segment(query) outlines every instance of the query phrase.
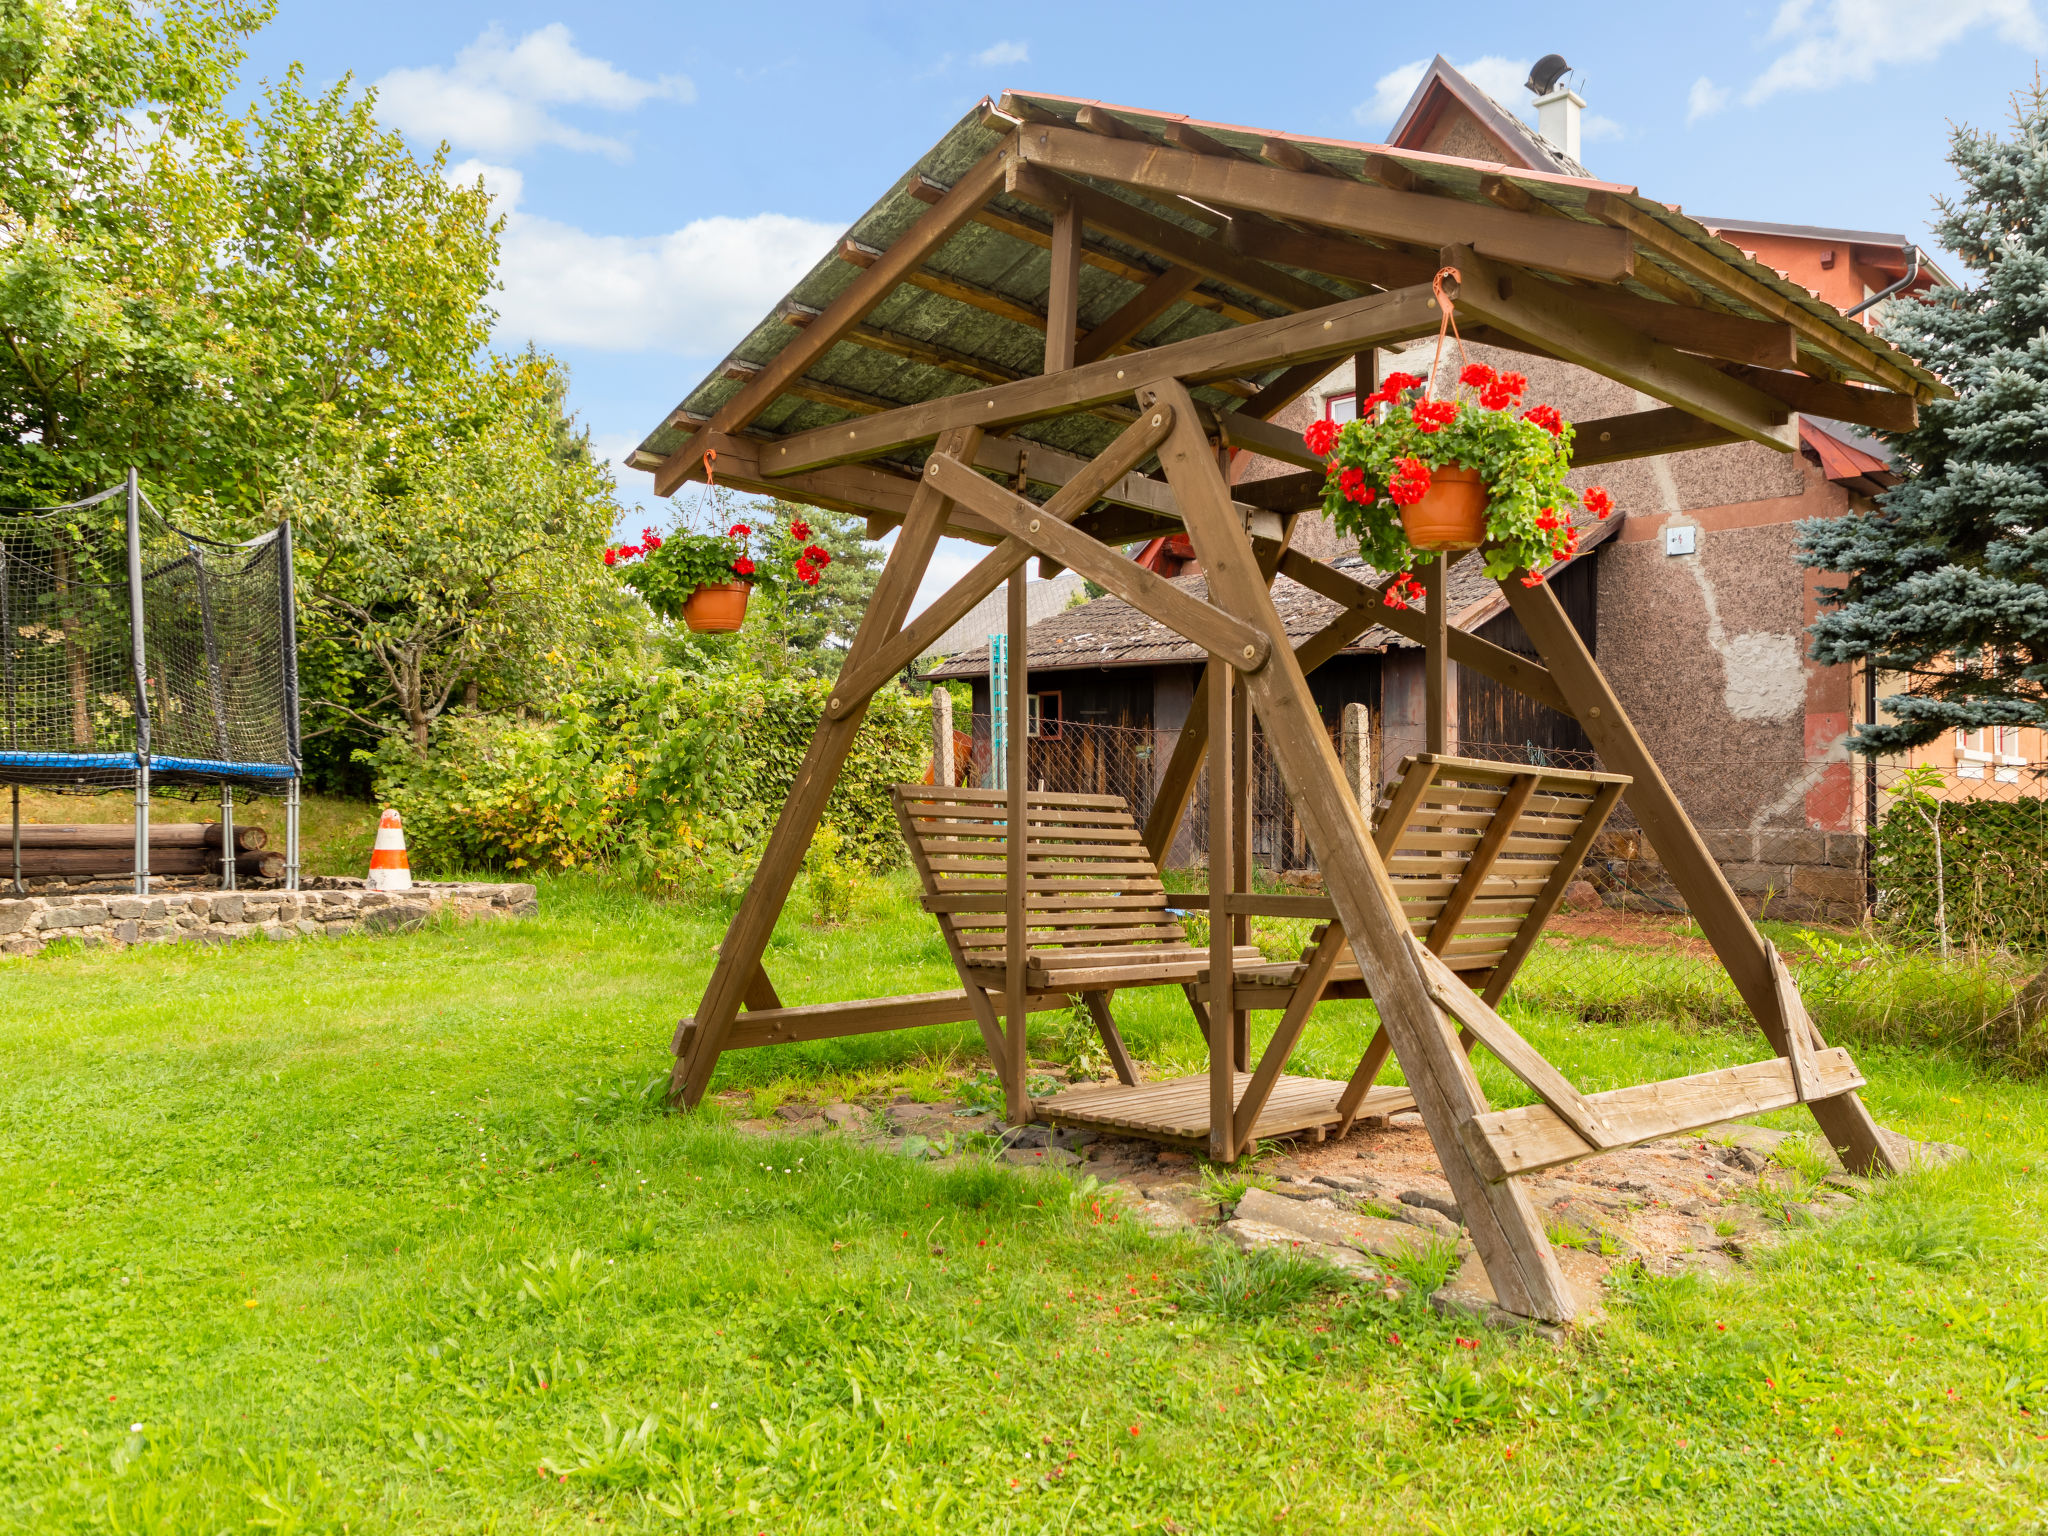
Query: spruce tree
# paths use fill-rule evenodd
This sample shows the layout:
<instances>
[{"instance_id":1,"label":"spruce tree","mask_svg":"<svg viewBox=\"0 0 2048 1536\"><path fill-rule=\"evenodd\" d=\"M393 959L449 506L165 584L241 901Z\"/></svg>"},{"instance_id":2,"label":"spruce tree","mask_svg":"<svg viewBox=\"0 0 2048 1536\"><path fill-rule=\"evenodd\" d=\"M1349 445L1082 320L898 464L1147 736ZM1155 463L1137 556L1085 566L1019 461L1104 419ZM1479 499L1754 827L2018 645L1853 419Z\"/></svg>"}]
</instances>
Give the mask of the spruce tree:
<instances>
[{"instance_id":1,"label":"spruce tree","mask_svg":"<svg viewBox=\"0 0 2048 1536\"><path fill-rule=\"evenodd\" d=\"M1948 156L1963 182L1959 196L1937 199L1936 238L1959 256L1975 280L1960 290L1890 304L1882 333L1936 372L1957 394L1922 406L1915 430L1885 434L1907 479L1881 495L1872 510L1801 524L1802 558L1810 568L1849 575L1812 628L1815 659L1827 664L1859 662L1911 679L1911 691L1888 701L1894 721L1859 727L1851 745L1867 753L1892 753L1933 740L1947 730L2048 724L2048 93L2038 78L2015 98L2011 135L1955 128Z\"/></svg>"}]
</instances>

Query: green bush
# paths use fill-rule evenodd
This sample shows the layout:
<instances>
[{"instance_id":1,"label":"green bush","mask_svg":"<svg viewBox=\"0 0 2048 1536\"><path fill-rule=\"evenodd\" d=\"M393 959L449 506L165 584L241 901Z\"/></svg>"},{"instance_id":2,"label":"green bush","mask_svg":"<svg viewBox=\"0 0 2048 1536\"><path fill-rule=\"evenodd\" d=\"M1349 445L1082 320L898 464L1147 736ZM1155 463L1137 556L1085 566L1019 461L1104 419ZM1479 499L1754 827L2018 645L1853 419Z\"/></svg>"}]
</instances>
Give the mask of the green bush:
<instances>
[{"instance_id":1,"label":"green bush","mask_svg":"<svg viewBox=\"0 0 2048 1536\"><path fill-rule=\"evenodd\" d=\"M831 687L829 680L695 674L669 669L564 699L558 719L544 723L466 714L444 717L424 758L394 739L370 754L378 798L403 814L415 867L428 875L478 869L522 870L597 867L667 890L733 888L749 874L794 778ZM838 858L866 868L888 867L902 857L888 786L921 778L926 766L928 713L908 696L890 688L877 695L824 817L841 842Z\"/></svg>"},{"instance_id":2,"label":"green bush","mask_svg":"<svg viewBox=\"0 0 2048 1536\"><path fill-rule=\"evenodd\" d=\"M1871 842L1881 918L1915 934L1937 934L1937 894L1934 816L1938 821L1950 940L2034 952L2048 949L2048 799L2029 797L2009 802L1986 800L1894 804L1880 822Z\"/></svg>"}]
</instances>

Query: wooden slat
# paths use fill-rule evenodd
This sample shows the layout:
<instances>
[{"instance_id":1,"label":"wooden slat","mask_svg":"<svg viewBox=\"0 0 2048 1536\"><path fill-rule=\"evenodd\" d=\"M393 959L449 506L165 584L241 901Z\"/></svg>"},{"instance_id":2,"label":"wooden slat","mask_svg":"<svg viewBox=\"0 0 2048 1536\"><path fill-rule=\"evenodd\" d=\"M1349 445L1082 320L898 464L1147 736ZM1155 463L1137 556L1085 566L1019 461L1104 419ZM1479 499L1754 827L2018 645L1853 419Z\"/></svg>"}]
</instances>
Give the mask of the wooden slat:
<instances>
[{"instance_id":1,"label":"wooden slat","mask_svg":"<svg viewBox=\"0 0 2048 1536\"><path fill-rule=\"evenodd\" d=\"M766 1045L826 1039L971 1021L976 1014L966 992L958 990L825 1004L754 1010L741 1013L727 1036L724 1049L740 1049ZM1072 999L1065 993L1033 993L1026 1001L1031 1012L1057 1011L1070 1006ZM687 1050L696 1027L694 1018L684 1018L680 1024L672 1048L679 1057Z\"/></svg>"},{"instance_id":2,"label":"wooden slat","mask_svg":"<svg viewBox=\"0 0 2048 1536\"><path fill-rule=\"evenodd\" d=\"M1612 1147L1635 1145L1800 1103L1788 1060L1779 1058L1697 1075L1589 1095L1588 1104L1607 1126ZM1496 1181L1570 1162L1588 1154L1588 1147L1548 1105L1535 1105L1478 1115L1460 1127L1461 1139L1489 1178ZM1826 1103L1863 1085L1865 1080L1846 1050L1832 1048L1815 1054L1815 1096Z\"/></svg>"},{"instance_id":3,"label":"wooden slat","mask_svg":"<svg viewBox=\"0 0 2048 1536\"><path fill-rule=\"evenodd\" d=\"M1037 1104L1037 1118L1056 1124L1106 1129L1204 1148L1210 1140L1209 1087L1207 1073L1132 1087L1105 1085L1068 1089ZM1336 1120L1335 1099L1342 1086L1333 1081L1284 1075L1275 1082L1265 1110L1249 1134L1253 1140L1332 1128ZM1379 1089L1368 1109L1373 1113L1390 1114L1414 1107L1414 1097L1406 1088ZM1232 1074L1233 1100L1249 1082L1249 1074Z\"/></svg>"}]
</instances>

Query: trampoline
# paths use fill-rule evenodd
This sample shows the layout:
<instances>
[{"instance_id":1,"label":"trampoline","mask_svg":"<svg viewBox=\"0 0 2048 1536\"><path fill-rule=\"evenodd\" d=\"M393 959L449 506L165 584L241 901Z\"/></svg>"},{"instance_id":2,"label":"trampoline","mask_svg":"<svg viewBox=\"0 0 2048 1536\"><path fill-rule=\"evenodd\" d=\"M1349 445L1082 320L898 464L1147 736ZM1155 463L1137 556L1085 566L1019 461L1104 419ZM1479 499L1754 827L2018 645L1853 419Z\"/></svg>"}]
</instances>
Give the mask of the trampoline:
<instances>
[{"instance_id":1,"label":"trampoline","mask_svg":"<svg viewBox=\"0 0 2048 1536\"><path fill-rule=\"evenodd\" d=\"M223 884L234 886L234 791L281 795L286 805L286 888L298 888L301 769L291 534L287 523L240 543L217 541L177 527L148 501L133 470L122 484L81 500L53 507L0 509L0 782L11 787L13 888L21 892L20 788L86 792L131 787L135 806L134 889L149 892L149 800L153 787L218 788L224 829Z\"/></svg>"}]
</instances>

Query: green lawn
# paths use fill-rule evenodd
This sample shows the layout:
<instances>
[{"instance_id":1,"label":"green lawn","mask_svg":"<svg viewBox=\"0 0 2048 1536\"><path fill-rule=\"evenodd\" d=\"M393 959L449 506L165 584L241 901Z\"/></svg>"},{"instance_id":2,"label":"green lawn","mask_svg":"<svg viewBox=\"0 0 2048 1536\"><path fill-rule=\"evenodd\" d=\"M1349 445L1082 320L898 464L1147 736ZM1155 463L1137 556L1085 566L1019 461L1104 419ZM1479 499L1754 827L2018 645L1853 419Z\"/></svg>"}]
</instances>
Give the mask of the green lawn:
<instances>
[{"instance_id":1,"label":"green lawn","mask_svg":"<svg viewBox=\"0 0 2048 1536\"><path fill-rule=\"evenodd\" d=\"M675 1017L696 1001L722 927L719 914L555 882L536 921L387 938L41 957L0 965L0 1210L6 1223L0 1525L22 1531L206 1532L631 1530L952 1532L1611 1531L2040 1531L2047 1501L2048 1313L2040 1284L2048 1130L2041 1087L1872 1043L1857 1047L1879 1118L1911 1134L1965 1144L1967 1164L1910 1179L1736 1283L1638 1282L1579 1348L1488 1335L1471 1348L1425 1309L1330 1286L1293 1301L1284 1271L1245 1273L1208 1244L1134 1232L1084 1186L977 1164L946 1170L830 1143L749 1141L709 1114L669 1116L655 1091ZM937 935L904 907L900 880L872 887L854 924L830 933L786 920L769 966L792 1001L950 985ZM969 1027L727 1056L717 1087L925 1085L976 1048ZM1666 1024L1591 1025L1524 1010L1520 1025L1581 1083L1601 1087L1755 1057L1752 1038ZM1133 1049L1162 1062L1198 1059L1194 1030L1165 992L1127 1010ZM1347 1071L1371 1022L1359 1006L1312 1031L1302 1065Z\"/></svg>"}]
</instances>

